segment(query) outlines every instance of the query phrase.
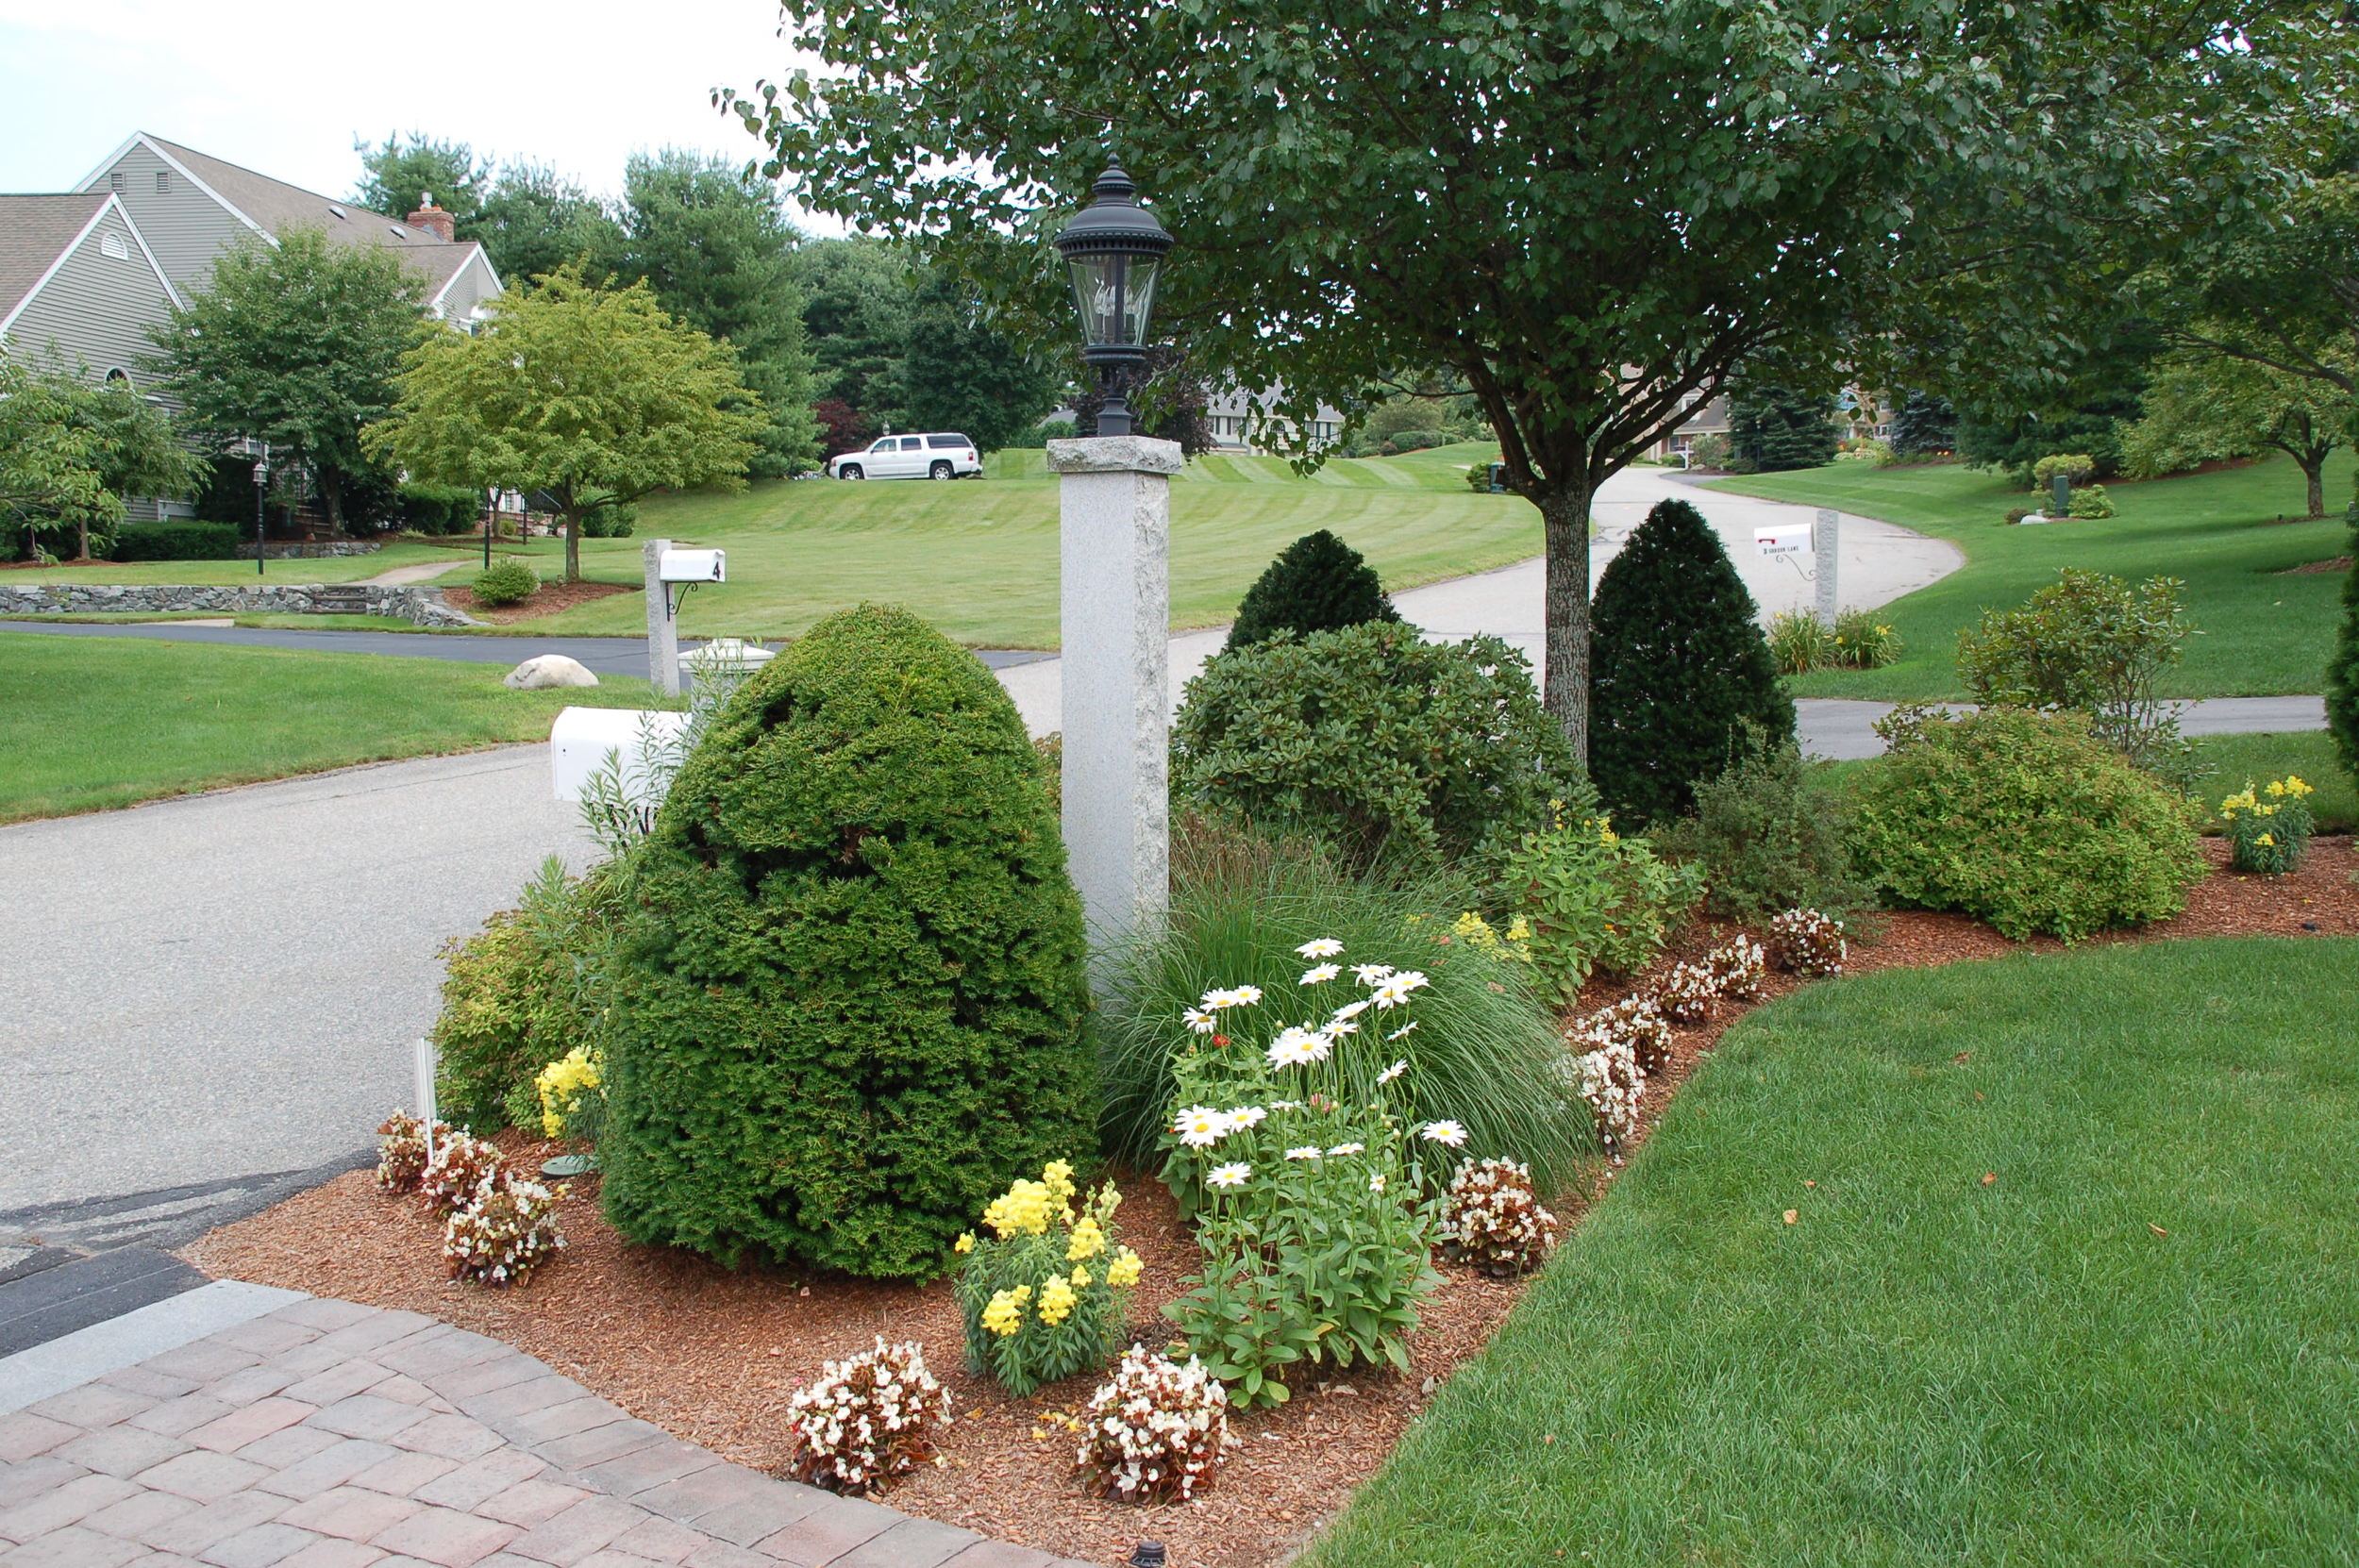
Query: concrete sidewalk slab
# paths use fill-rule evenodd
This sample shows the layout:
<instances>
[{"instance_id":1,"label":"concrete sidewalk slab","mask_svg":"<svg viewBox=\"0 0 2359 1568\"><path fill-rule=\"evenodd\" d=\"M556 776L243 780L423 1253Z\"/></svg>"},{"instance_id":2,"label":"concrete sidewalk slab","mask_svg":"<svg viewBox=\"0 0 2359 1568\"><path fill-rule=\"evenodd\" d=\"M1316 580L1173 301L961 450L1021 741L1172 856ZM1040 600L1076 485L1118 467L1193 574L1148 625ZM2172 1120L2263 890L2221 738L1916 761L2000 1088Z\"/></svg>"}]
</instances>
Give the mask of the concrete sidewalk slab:
<instances>
[{"instance_id":1,"label":"concrete sidewalk slab","mask_svg":"<svg viewBox=\"0 0 2359 1568\"><path fill-rule=\"evenodd\" d=\"M234 1281L213 1282L0 1359L0 1415L16 1411L309 1298L301 1293ZM1 1441L0 1461L17 1459Z\"/></svg>"}]
</instances>

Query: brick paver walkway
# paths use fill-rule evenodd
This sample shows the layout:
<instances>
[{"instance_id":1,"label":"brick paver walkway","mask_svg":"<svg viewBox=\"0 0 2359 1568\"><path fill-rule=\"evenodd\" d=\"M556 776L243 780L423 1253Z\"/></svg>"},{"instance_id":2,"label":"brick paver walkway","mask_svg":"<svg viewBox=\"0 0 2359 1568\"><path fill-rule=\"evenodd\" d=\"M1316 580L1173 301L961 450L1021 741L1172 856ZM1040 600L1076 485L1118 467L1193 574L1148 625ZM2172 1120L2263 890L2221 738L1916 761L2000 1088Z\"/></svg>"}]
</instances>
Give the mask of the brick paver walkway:
<instances>
[{"instance_id":1,"label":"brick paver walkway","mask_svg":"<svg viewBox=\"0 0 2359 1568\"><path fill-rule=\"evenodd\" d=\"M626 1413L519 1350L420 1315L319 1298L303 1300L0 1416L0 1568L1087 1568L871 1503L833 1495L727 1462Z\"/></svg>"}]
</instances>

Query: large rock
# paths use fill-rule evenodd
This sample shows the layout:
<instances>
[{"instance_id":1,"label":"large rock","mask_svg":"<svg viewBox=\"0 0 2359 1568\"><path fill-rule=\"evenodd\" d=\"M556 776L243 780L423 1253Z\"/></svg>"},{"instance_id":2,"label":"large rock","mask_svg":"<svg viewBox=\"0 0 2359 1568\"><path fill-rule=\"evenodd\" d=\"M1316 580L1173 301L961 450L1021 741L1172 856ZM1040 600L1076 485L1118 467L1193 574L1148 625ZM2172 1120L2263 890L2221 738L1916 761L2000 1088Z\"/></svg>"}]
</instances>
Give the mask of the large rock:
<instances>
[{"instance_id":1,"label":"large rock","mask_svg":"<svg viewBox=\"0 0 2359 1568\"><path fill-rule=\"evenodd\" d=\"M596 676L577 660L562 655L544 655L523 661L504 678L504 683L511 689L524 690L574 687L594 687L599 684Z\"/></svg>"}]
</instances>

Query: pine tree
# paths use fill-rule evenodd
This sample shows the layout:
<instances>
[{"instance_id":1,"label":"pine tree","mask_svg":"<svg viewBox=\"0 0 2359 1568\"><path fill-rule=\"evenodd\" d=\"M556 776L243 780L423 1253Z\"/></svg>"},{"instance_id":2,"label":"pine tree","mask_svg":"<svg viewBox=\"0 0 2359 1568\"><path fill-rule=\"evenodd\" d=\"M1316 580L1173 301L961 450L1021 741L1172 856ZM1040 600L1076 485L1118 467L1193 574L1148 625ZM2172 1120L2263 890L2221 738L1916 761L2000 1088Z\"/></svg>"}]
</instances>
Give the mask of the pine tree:
<instances>
[{"instance_id":1,"label":"pine tree","mask_svg":"<svg viewBox=\"0 0 2359 1568\"><path fill-rule=\"evenodd\" d=\"M1281 629L1306 634L1371 622L1395 622L1400 619L1374 571L1360 554L1330 530L1322 529L1300 538L1280 554L1243 598L1226 647L1235 649L1260 642Z\"/></svg>"},{"instance_id":2,"label":"pine tree","mask_svg":"<svg viewBox=\"0 0 2359 1568\"><path fill-rule=\"evenodd\" d=\"M1896 456L1949 452L1955 448L1957 415L1946 398L1923 392L1909 392L1893 425L1890 443Z\"/></svg>"},{"instance_id":3,"label":"pine tree","mask_svg":"<svg viewBox=\"0 0 2359 1568\"><path fill-rule=\"evenodd\" d=\"M2329 725L2337 751L2347 772L2359 781L2359 496L2355 496L2350 510L2351 568L2347 573L2343 593L2344 614L2327 673Z\"/></svg>"},{"instance_id":4,"label":"pine tree","mask_svg":"<svg viewBox=\"0 0 2359 1568\"><path fill-rule=\"evenodd\" d=\"M1757 472L1773 472L1819 466L1833 460L1839 438L1832 421L1834 399L1823 394L1808 394L1772 386L1753 385L1732 393L1731 408L1731 442L1737 456L1752 463Z\"/></svg>"},{"instance_id":5,"label":"pine tree","mask_svg":"<svg viewBox=\"0 0 2359 1568\"><path fill-rule=\"evenodd\" d=\"M1765 638L1756 622L1756 605L1703 516L1683 500L1660 501L1603 574L1595 597L1590 771L1607 809L1633 830L1650 823L1667 823L1693 806L1696 787L1723 772L1751 724L1769 746L1782 746L1795 735L1794 705L1778 679Z\"/></svg>"}]
</instances>

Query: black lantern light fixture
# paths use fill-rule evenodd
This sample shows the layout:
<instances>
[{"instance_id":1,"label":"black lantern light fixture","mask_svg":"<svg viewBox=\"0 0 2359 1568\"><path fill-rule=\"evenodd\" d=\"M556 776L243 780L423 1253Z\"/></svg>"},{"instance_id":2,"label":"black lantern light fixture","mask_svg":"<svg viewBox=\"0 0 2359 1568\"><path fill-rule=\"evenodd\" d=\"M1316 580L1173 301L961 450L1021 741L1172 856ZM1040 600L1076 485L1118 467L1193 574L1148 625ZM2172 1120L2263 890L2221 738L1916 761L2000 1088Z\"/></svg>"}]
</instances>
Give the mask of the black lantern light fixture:
<instances>
[{"instance_id":1,"label":"black lantern light fixture","mask_svg":"<svg viewBox=\"0 0 2359 1568\"><path fill-rule=\"evenodd\" d=\"M1104 396L1096 429L1100 436L1129 435L1132 416L1124 398L1132 375L1145 360L1149 321L1161 263L1174 242L1169 233L1136 200L1136 186L1119 166L1111 163L1093 187L1093 201L1051 242L1066 261L1084 335L1083 359L1096 371Z\"/></svg>"}]
</instances>

